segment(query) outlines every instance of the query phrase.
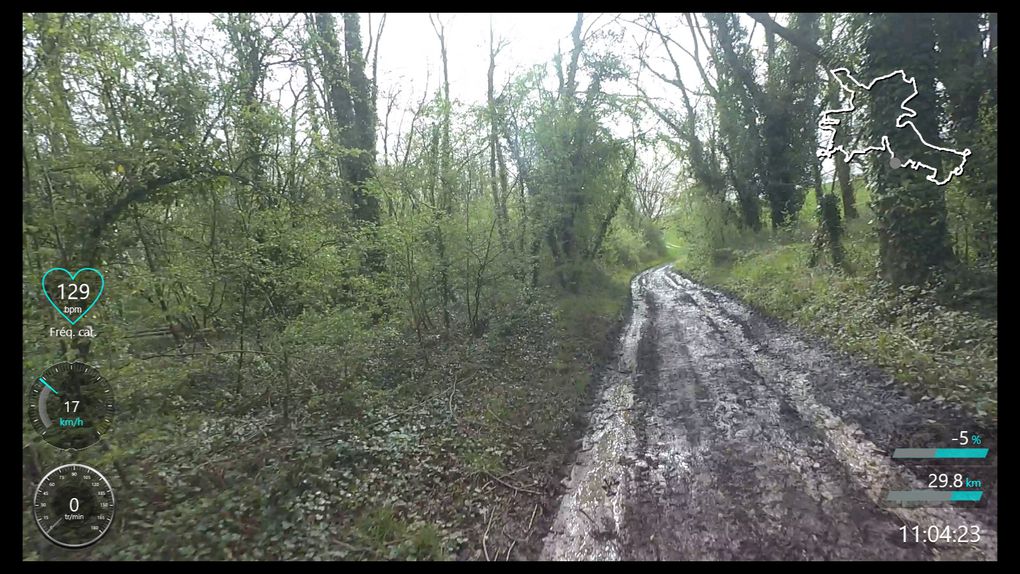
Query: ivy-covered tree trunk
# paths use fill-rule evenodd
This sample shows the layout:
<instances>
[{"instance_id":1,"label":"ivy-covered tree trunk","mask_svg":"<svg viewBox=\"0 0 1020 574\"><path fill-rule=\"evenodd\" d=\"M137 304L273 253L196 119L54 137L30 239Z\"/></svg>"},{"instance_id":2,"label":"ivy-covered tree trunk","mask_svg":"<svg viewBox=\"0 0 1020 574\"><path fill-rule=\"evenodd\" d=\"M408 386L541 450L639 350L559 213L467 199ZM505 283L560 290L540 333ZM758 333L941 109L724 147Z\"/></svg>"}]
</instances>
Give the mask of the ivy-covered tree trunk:
<instances>
[{"instance_id":1,"label":"ivy-covered tree trunk","mask_svg":"<svg viewBox=\"0 0 1020 574\"><path fill-rule=\"evenodd\" d=\"M980 31L980 13L954 13L950 14L935 14L933 18L938 47L936 65L939 81L945 86L946 106L952 125L951 135L955 144L965 147L972 144L972 137L978 117L985 78L975 72L981 69L983 58L983 37Z\"/></svg>"},{"instance_id":2,"label":"ivy-covered tree trunk","mask_svg":"<svg viewBox=\"0 0 1020 574\"><path fill-rule=\"evenodd\" d=\"M346 56L353 118L348 145L354 152L349 158L349 181L352 188L352 213L355 219L361 223L378 224L380 208L378 199L367 191L365 187L367 181L374 176L376 153L375 128L376 116L371 83L367 79L361 41L359 15L355 13L343 13Z\"/></svg>"},{"instance_id":3,"label":"ivy-covered tree trunk","mask_svg":"<svg viewBox=\"0 0 1020 574\"><path fill-rule=\"evenodd\" d=\"M314 42L318 65L325 87L328 114L331 120L330 129L335 144L342 145L348 142L354 114L350 99L349 84L341 50L336 34L335 21L331 13L314 14ZM344 179L348 178L347 163L342 159L337 159L337 166L340 177ZM327 197L336 198L340 196L336 189L331 188L327 192Z\"/></svg>"},{"instance_id":4,"label":"ivy-covered tree trunk","mask_svg":"<svg viewBox=\"0 0 1020 574\"><path fill-rule=\"evenodd\" d=\"M888 154L870 154L872 158L873 204L879 241L879 266L881 276L895 285L924 283L936 269L946 265L953 257L947 226L944 188L926 180L926 173L904 168L893 168ZM926 126L937 129L939 113L935 98L935 40L932 17L928 14L881 13L872 15L866 31L864 76L870 79L901 68L916 79L918 95L909 102L917 114L915 121L923 131ZM897 129L895 125L903 98L901 89L878 89L871 92L872 103L866 136L877 140L883 135L888 136L891 148L901 162L911 158L925 157L926 164L933 161L928 149L910 129Z\"/></svg>"},{"instance_id":5,"label":"ivy-covered tree trunk","mask_svg":"<svg viewBox=\"0 0 1020 574\"><path fill-rule=\"evenodd\" d=\"M764 193L769 203L773 228L784 227L797 217L806 194L801 191L810 185L813 175L808 167L814 162L816 101L819 91L816 73L818 62L815 49L819 35L819 13L801 13L791 15L788 33L796 36L801 46L784 41L778 51L773 47L774 37L771 28L765 28L768 47L768 69L765 88L757 98L762 117L762 133ZM753 81L748 73L748 82Z\"/></svg>"},{"instance_id":6,"label":"ivy-covered tree trunk","mask_svg":"<svg viewBox=\"0 0 1020 574\"><path fill-rule=\"evenodd\" d=\"M740 40L746 36L734 14L706 14L721 49L716 61L718 76L718 97L716 101L719 119L720 133L725 143L722 148L727 158L728 172L739 203L742 225L756 231L761 228L759 200L764 193L762 184L765 171L763 163L762 136L758 113L764 101L764 95L753 75L753 63L748 44Z\"/></svg>"},{"instance_id":7,"label":"ivy-covered tree trunk","mask_svg":"<svg viewBox=\"0 0 1020 574\"><path fill-rule=\"evenodd\" d=\"M826 193L822 182L820 165L816 162L812 168L817 205L816 211L818 226L815 232L812 249L809 261L809 266L814 267L818 260L824 246L828 247L833 264L845 271L849 271L842 239L844 231L839 212L839 199L832 193Z\"/></svg>"},{"instance_id":8,"label":"ivy-covered tree trunk","mask_svg":"<svg viewBox=\"0 0 1020 574\"><path fill-rule=\"evenodd\" d=\"M343 13L344 40L342 49L338 39L335 21L330 13L314 15L318 64L327 92L328 108L333 118L332 129L334 144L340 148L337 163L344 191L342 195L349 203L354 224L374 229L380 222L380 201L366 189L366 184L375 174L376 143L375 138L376 107L374 90L366 75L366 65L362 51L359 15L352 13ZM384 254L375 247L370 247L364 257L362 268L365 272L376 273L382 270ZM339 195L332 191L333 198Z\"/></svg>"}]
</instances>

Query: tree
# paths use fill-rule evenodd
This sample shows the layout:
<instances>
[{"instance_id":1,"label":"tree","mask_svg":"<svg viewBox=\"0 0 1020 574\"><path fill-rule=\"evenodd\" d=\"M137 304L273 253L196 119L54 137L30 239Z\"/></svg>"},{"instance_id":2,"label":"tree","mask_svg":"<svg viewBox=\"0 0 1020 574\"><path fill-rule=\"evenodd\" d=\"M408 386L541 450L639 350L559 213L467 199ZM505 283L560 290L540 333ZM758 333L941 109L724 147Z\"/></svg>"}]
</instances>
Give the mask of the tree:
<instances>
[{"instance_id":1,"label":"tree","mask_svg":"<svg viewBox=\"0 0 1020 574\"><path fill-rule=\"evenodd\" d=\"M357 152L350 156L349 172L350 182L353 187L352 198L354 219L368 223L379 223L379 199L367 192L365 186L367 181L374 175L376 155L375 125L377 121L375 95L365 73L365 61L362 49L360 32L359 15L355 13L343 13L346 56L350 86L351 107L353 112L350 147Z\"/></svg>"},{"instance_id":2,"label":"tree","mask_svg":"<svg viewBox=\"0 0 1020 574\"><path fill-rule=\"evenodd\" d=\"M747 36L733 14L708 14L706 17L722 53L715 59L718 79L716 105L719 118L720 147L726 160L729 177L736 192L743 225L756 231L761 228L759 199L766 191L761 128L759 121L759 110L764 98L763 92L753 76L753 61L747 43L741 40ZM776 137L782 132L769 132L769 136Z\"/></svg>"},{"instance_id":3,"label":"tree","mask_svg":"<svg viewBox=\"0 0 1020 574\"><path fill-rule=\"evenodd\" d=\"M620 176L621 171L628 172L634 166L623 146L599 120L617 109L613 98L602 89L603 83L626 78L626 71L619 57L611 53L586 50L586 41L595 42L595 34L583 35L583 14L578 14L571 36L573 45L566 63L561 54L554 60L559 84L554 97L545 99L536 126L536 157L534 173L536 209L531 210L543 214L540 233L551 253L557 278L561 287L576 293L581 287L580 280L584 268L599 251L607 229L622 201L629 175ZM582 68L590 80L582 92L579 88L579 72Z\"/></svg>"},{"instance_id":4,"label":"tree","mask_svg":"<svg viewBox=\"0 0 1020 574\"><path fill-rule=\"evenodd\" d=\"M669 169L676 160L675 156L665 163L656 151L651 162L641 161L634 179L634 191L636 207L641 216L654 221L659 219L668 208L675 191L675 175Z\"/></svg>"},{"instance_id":5,"label":"tree","mask_svg":"<svg viewBox=\"0 0 1020 574\"><path fill-rule=\"evenodd\" d=\"M995 107L996 67L990 37L992 32L991 17L977 13L933 14L936 39L936 71L944 90L940 95L946 119L945 131L957 149L967 148L972 150L972 154L959 185L964 191L968 207L955 215L965 229L964 234L968 236L967 228L974 229L973 238L967 236L963 247L964 257L969 255L972 240L976 259L987 261L994 258L997 223L997 192L995 162L997 148L987 130L995 123L986 121Z\"/></svg>"},{"instance_id":6,"label":"tree","mask_svg":"<svg viewBox=\"0 0 1020 574\"><path fill-rule=\"evenodd\" d=\"M638 59L644 69L651 71L655 76L678 89L685 114L681 120L676 119L671 112L656 104L635 81L635 86L642 95L642 101L667 126L670 131L685 147L685 158L693 179L708 196L720 202L725 202L725 182L718 163L707 153L705 143L699 134L698 125L699 115L691 100L690 94L680 72L680 66L673 53L673 48L683 48L661 30L654 14L649 14L636 23L649 33L654 33L664 48L672 66L674 75L668 78L649 64L643 53L644 45L639 48ZM701 64L698 37L695 33L696 26L687 14L689 28L693 39L694 51L692 57L697 66L705 87L714 98L718 99L718 92Z\"/></svg>"},{"instance_id":7,"label":"tree","mask_svg":"<svg viewBox=\"0 0 1020 574\"><path fill-rule=\"evenodd\" d=\"M365 62L361 47L359 18L356 14L344 13L344 46L342 51L337 36L335 20L331 14L322 13L314 15L316 55L319 61L319 70L327 87L329 105L335 142L341 149L338 153L339 174L345 183L353 217L357 222L371 224L379 222L379 200L366 191L365 184L374 175L375 153L375 104L371 87L365 74Z\"/></svg>"},{"instance_id":8,"label":"tree","mask_svg":"<svg viewBox=\"0 0 1020 574\"><path fill-rule=\"evenodd\" d=\"M500 135L501 114L495 93L494 80L496 57L505 44L501 42L497 47L495 43L490 19L490 60L487 77L487 97L489 124L489 160L490 186L492 191L494 215L500 238L505 249L510 247L510 242L508 236L508 212L507 208L508 190L508 183L507 170Z\"/></svg>"},{"instance_id":9,"label":"tree","mask_svg":"<svg viewBox=\"0 0 1020 574\"><path fill-rule=\"evenodd\" d=\"M933 271L945 266L953 259L947 228L944 188L932 184L912 170L891 168L888 155L870 153L874 208L879 239L879 263L881 276L894 284L920 284L932 276ZM919 118L929 118L932 123L939 117L935 94L936 61L934 25L931 14L880 13L871 15L865 28L865 48L864 73L872 77L886 74L889 70L906 69L916 79L918 94L910 103ZM872 134L888 134L891 147L901 158L924 157L928 151L911 130L890 128L899 114L902 97L894 90L877 90L872 95L872 104L866 130Z\"/></svg>"}]
</instances>

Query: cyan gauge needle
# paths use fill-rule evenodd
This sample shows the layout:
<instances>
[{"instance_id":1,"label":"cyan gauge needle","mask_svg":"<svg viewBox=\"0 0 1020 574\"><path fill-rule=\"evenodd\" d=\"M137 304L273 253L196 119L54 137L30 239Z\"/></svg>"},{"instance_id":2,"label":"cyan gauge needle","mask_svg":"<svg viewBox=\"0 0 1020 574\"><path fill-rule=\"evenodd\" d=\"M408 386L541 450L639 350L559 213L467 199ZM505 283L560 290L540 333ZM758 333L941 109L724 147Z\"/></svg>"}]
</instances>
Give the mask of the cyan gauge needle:
<instances>
[{"instance_id":1,"label":"cyan gauge needle","mask_svg":"<svg viewBox=\"0 0 1020 574\"><path fill-rule=\"evenodd\" d=\"M58 395L60 394L51 386L46 382L44 378L40 377L39 376L39 381L41 382L55 394Z\"/></svg>"}]
</instances>

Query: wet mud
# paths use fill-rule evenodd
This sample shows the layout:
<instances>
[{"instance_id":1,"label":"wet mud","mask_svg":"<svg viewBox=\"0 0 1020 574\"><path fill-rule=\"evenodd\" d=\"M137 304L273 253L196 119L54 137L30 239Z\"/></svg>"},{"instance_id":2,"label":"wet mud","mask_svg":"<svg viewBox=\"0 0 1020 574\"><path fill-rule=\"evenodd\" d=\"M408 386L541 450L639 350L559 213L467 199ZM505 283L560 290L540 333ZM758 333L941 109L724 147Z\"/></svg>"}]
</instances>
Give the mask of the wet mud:
<instances>
[{"instance_id":1,"label":"wet mud","mask_svg":"<svg viewBox=\"0 0 1020 574\"><path fill-rule=\"evenodd\" d=\"M701 286L665 266L643 272L631 282L632 314L618 341L616 363L608 368L581 447L565 484L566 490L543 546L542 558L560 560L978 560L997 558L995 447L989 436L990 459L969 473L983 478L986 499L978 504L902 507L885 501L888 490L927 489L929 472L960 472L961 466L901 462L890 458L895 447L948 447L959 430L981 431L957 407L914 400L881 371L809 339L721 293ZM979 529L978 541L923 541L929 527L950 527L954 538L964 526ZM914 542L913 526L920 526L922 542Z\"/></svg>"}]
</instances>

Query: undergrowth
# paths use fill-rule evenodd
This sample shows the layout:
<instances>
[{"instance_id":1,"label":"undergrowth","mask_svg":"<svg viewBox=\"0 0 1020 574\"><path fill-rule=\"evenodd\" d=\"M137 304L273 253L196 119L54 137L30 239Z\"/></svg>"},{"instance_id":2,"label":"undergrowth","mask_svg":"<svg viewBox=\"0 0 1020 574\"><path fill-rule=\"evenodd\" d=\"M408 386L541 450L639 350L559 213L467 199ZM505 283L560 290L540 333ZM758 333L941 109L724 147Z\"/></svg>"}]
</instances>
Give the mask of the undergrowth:
<instances>
[{"instance_id":1,"label":"undergrowth","mask_svg":"<svg viewBox=\"0 0 1020 574\"><path fill-rule=\"evenodd\" d=\"M729 227L719 236L693 230L683 234L675 265L701 282L727 290L770 315L786 320L846 351L862 357L891 373L922 400L958 403L984 421L997 425L997 327L994 279L997 270L963 265L923 286L891 287L876 278L878 242L872 226L867 187L856 185L859 218L846 222L845 246L850 265L849 272L833 267L829 261L812 268L808 264L815 221L813 193L808 196L797 224L788 230L752 233ZM690 217L675 224L691 223Z\"/></svg>"}]
</instances>

